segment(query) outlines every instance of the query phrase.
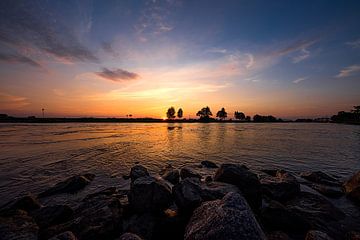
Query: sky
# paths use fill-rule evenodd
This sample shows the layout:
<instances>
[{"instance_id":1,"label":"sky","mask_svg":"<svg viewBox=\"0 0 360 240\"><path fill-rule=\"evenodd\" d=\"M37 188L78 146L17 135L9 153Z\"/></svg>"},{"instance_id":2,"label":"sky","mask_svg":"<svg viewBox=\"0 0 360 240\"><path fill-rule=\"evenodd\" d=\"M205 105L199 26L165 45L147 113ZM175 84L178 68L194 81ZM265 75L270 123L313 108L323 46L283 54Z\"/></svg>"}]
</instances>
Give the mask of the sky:
<instances>
[{"instance_id":1,"label":"sky","mask_svg":"<svg viewBox=\"0 0 360 240\"><path fill-rule=\"evenodd\" d=\"M130 113L135 117L164 117L168 107L183 108L185 117L195 117L196 112L204 106L209 106L214 114L224 106L230 118L234 111L242 111L247 115L262 114L291 119L307 117L319 117L330 116L342 110L349 110L355 105L360 105L360 1L291 1L209 0L183 1L179 0L119 1L86 0L82 1L41 1L1 0L0 5L0 112L15 116L40 116L43 107L47 117L124 117Z\"/></svg>"}]
</instances>

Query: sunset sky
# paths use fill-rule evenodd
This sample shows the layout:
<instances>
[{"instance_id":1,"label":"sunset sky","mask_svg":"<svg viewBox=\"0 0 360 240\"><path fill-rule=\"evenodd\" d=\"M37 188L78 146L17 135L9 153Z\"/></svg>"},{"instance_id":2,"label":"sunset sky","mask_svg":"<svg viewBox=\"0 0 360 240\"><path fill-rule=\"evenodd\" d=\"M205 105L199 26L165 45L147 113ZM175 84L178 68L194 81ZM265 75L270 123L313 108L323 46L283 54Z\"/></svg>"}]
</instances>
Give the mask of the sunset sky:
<instances>
[{"instance_id":1,"label":"sunset sky","mask_svg":"<svg viewBox=\"0 0 360 240\"><path fill-rule=\"evenodd\" d=\"M106 117L124 117L127 113L137 117L164 117L167 107L183 108L185 117L192 116L201 108L207 105L215 112L224 106L231 118L236 109L252 116L256 113L273 115L284 118L330 116L341 110L349 110L354 105L360 105L360 1L219 1L182 1L178 0L158 1L24 1L0 0L0 112L16 116L41 115L41 109L45 108L46 116L57 117L99 116Z\"/></svg>"}]
</instances>

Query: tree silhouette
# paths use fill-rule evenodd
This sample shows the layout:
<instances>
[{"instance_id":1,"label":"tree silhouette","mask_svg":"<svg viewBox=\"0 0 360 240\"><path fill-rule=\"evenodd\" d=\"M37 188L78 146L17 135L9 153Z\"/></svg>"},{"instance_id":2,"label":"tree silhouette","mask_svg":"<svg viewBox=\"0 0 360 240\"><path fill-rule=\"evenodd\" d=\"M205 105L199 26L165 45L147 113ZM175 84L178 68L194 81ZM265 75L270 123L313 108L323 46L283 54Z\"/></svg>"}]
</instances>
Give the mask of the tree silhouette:
<instances>
[{"instance_id":1,"label":"tree silhouette","mask_svg":"<svg viewBox=\"0 0 360 240\"><path fill-rule=\"evenodd\" d=\"M175 114L176 112L174 107L170 107L167 111L167 113L166 114L168 119L174 119L175 118Z\"/></svg>"},{"instance_id":2,"label":"tree silhouette","mask_svg":"<svg viewBox=\"0 0 360 240\"><path fill-rule=\"evenodd\" d=\"M250 122L251 121L251 117L250 116L246 116L245 119L245 121Z\"/></svg>"},{"instance_id":3,"label":"tree silhouette","mask_svg":"<svg viewBox=\"0 0 360 240\"><path fill-rule=\"evenodd\" d=\"M234 115L235 119L240 120L245 120L245 114L243 112L235 111Z\"/></svg>"},{"instance_id":4,"label":"tree silhouette","mask_svg":"<svg viewBox=\"0 0 360 240\"><path fill-rule=\"evenodd\" d=\"M218 110L216 117L221 118L219 119L224 120L227 116L227 111L226 113L225 108L222 108L219 112Z\"/></svg>"},{"instance_id":5,"label":"tree silhouette","mask_svg":"<svg viewBox=\"0 0 360 240\"><path fill-rule=\"evenodd\" d=\"M178 113L177 111L177 116L180 120L183 116L183 112L182 108L179 108Z\"/></svg>"},{"instance_id":6,"label":"tree silhouette","mask_svg":"<svg viewBox=\"0 0 360 240\"><path fill-rule=\"evenodd\" d=\"M211 115L212 117L212 113L209 107L208 106L201 109L201 110L197 112L196 116L199 116L200 118L200 120L209 120L210 118Z\"/></svg>"}]
</instances>

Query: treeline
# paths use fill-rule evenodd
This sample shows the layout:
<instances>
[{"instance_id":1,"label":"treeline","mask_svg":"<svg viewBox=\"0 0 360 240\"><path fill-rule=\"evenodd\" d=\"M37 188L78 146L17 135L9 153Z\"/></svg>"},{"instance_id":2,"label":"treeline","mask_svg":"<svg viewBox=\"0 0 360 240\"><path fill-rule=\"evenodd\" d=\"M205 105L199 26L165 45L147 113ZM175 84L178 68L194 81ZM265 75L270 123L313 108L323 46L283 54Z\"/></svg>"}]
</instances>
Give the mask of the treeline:
<instances>
[{"instance_id":1,"label":"treeline","mask_svg":"<svg viewBox=\"0 0 360 240\"><path fill-rule=\"evenodd\" d=\"M339 111L337 115L333 115L331 118L331 121L338 123L347 123L356 124L360 124L360 106L354 106L352 110L349 111L351 112Z\"/></svg>"},{"instance_id":2,"label":"treeline","mask_svg":"<svg viewBox=\"0 0 360 240\"><path fill-rule=\"evenodd\" d=\"M200 121L205 122L209 122L218 120L223 121L227 119L228 118L228 114L225 109L226 108L221 108L216 114L216 118L213 118L213 115L211 109L207 106L199 110L196 114L196 116L198 116ZM251 116L246 116L244 112L239 111L235 111L233 114L233 118L238 121L251 122L249 121L258 122L282 122L283 120L279 118L279 119L271 115L267 116L262 116L257 114L253 116L253 118L249 117ZM183 117L183 112L182 108L179 109L176 115L176 111L174 107L170 107L167 111L166 113L168 120L172 120L176 118L177 115L178 119L182 119ZM230 118L229 118L230 121L234 119Z\"/></svg>"}]
</instances>

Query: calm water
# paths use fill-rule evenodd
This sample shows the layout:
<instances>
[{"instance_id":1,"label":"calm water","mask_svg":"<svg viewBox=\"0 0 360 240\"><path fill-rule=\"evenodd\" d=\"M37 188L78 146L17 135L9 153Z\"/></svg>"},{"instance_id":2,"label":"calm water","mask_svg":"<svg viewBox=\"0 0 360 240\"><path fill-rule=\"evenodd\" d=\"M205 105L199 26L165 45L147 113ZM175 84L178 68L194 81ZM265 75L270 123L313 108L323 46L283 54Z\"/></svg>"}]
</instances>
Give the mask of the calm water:
<instances>
[{"instance_id":1,"label":"calm water","mask_svg":"<svg viewBox=\"0 0 360 240\"><path fill-rule=\"evenodd\" d=\"M0 204L24 192L38 192L66 177L85 172L91 172L97 175L92 187L94 189L110 184L121 186L124 181L121 176L128 173L130 167L139 162L147 167L153 172L158 172L160 168L169 163L176 167L208 160L218 163L230 162L243 163L254 169L269 168L282 168L297 172L307 170L320 170L346 178L360 168L360 126L329 124L294 123L264 124L228 124L214 123L210 124L190 123L181 124L177 123L170 124L164 123L111 123L107 124L68 123L64 124L0 124Z\"/></svg>"}]
</instances>

